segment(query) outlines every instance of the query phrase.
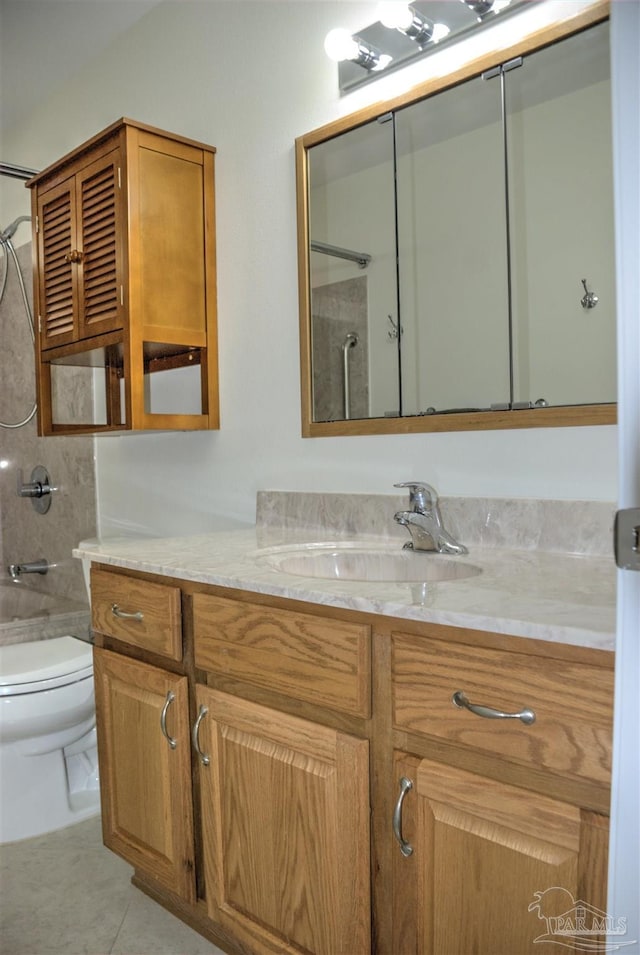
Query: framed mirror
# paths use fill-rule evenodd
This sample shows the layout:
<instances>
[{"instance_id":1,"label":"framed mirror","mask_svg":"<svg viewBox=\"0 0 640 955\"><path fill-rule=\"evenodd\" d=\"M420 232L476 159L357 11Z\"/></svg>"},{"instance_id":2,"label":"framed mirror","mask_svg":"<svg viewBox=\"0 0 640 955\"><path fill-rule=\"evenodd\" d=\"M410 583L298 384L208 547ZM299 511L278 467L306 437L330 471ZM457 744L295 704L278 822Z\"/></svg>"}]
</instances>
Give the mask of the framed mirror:
<instances>
[{"instance_id":1,"label":"framed mirror","mask_svg":"<svg viewBox=\"0 0 640 955\"><path fill-rule=\"evenodd\" d=\"M304 436L559 426L615 422L616 372L615 304L608 8L603 3L560 26L538 33L519 46L473 63L452 76L425 84L396 100L376 105L297 139L297 168L300 293L302 432Z\"/></svg>"}]
</instances>

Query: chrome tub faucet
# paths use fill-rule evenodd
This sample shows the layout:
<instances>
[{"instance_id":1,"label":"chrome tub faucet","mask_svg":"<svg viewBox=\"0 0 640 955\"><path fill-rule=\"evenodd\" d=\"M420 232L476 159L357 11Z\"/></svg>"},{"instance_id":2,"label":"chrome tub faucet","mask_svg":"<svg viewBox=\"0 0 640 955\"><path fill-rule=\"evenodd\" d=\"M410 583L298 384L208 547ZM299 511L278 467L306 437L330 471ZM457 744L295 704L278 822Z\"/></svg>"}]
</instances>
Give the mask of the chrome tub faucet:
<instances>
[{"instance_id":1,"label":"chrome tub faucet","mask_svg":"<svg viewBox=\"0 0 640 955\"><path fill-rule=\"evenodd\" d=\"M399 511L393 516L396 522L406 527L411 536L411 540L405 543L404 548L420 552L433 552L458 555L468 553L468 549L454 539L444 527L438 501L438 495L435 489L427 483L406 482L393 485L398 488L409 488L409 510Z\"/></svg>"}]
</instances>

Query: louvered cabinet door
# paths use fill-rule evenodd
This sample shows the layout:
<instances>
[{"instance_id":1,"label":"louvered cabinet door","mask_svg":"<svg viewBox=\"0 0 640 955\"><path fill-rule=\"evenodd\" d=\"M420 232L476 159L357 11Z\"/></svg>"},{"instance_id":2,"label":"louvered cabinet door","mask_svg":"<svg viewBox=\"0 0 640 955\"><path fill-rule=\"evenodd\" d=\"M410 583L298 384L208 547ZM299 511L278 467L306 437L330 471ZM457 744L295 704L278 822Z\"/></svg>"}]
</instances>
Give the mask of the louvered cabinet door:
<instances>
[{"instance_id":1,"label":"louvered cabinet door","mask_svg":"<svg viewBox=\"0 0 640 955\"><path fill-rule=\"evenodd\" d=\"M75 177L71 177L38 195L37 203L38 239L38 315L40 330L40 348L45 349L72 342L78 337L78 300L77 269L71 260L73 251L77 245L75 195Z\"/></svg>"},{"instance_id":2,"label":"louvered cabinet door","mask_svg":"<svg viewBox=\"0 0 640 955\"><path fill-rule=\"evenodd\" d=\"M114 149L81 170L76 179L77 234L80 256L77 264L79 318L78 337L83 339L121 329L123 325L124 300L122 250L122 223L121 170L120 149Z\"/></svg>"},{"instance_id":3,"label":"louvered cabinet door","mask_svg":"<svg viewBox=\"0 0 640 955\"><path fill-rule=\"evenodd\" d=\"M43 350L80 341L123 328L124 300L121 241L122 199L119 183L120 150L113 149L62 182L39 194L37 207L38 223L38 246L40 346Z\"/></svg>"}]
</instances>

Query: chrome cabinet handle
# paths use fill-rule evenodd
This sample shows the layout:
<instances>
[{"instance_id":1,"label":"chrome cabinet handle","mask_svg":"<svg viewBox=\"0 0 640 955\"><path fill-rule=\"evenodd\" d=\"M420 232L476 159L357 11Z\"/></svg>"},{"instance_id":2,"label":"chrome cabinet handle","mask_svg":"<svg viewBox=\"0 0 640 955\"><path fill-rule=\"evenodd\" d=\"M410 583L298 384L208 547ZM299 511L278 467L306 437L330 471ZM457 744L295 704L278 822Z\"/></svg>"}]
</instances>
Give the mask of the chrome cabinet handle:
<instances>
[{"instance_id":1,"label":"chrome cabinet handle","mask_svg":"<svg viewBox=\"0 0 640 955\"><path fill-rule=\"evenodd\" d=\"M140 611L132 613L121 610L117 604L112 604L111 611L114 616L120 619L129 619L141 622L145 615Z\"/></svg>"},{"instance_id":2,"label":"chrome cabinet handle","mask_svg":"<svg viewBox=\"0 0 640 955\"><path fill-rule=\"evenodd\" d=\"M406 777L400 778L400 793L394 810L392 823L394 835L399 844L402 855L408 858L413 852L413 847L402 837L402 808L404 799L406 795L413 787L413 783Z\"/></svg>"},{"instance_id":3,"label":"chrome cabinet handle","mask_svg":"<svg viewBox=\"0 0 640 955\"><path fill-rule=\"evenodd\" d=\"M484 718L495 719L518 719L523 723L527 725L533 724L536 719L536 715L534 711L528 708L523 709L520 713L506 713L484 705L476 704L471 703L462 691L456 691L452 697L452 702L458 707L467 709L476 715Z\"/></svg>"},{"instance_id":4,"label":"chrome cabinet handle","mask_svg":"<svg viewBox=\"0 0 640 955\"><path fill-rule=\"evenodd\" d=\"M170 690L167 694L160 718L161 730L164 736L167 740L171 748L175 749L177 745L177 741L169 735L166 725L166 719L169 706L175 699L175 694Z\"/></svg>"},{"instance_id":5,"label":"chrome cabinet handle","mask_svg":"<svg viewBox=\"0 0 640 955\"><path fill-rule=\"evenodd\" d=\"M198 737L200 724L205 715L208 713L208 708L202 705L201 705L195 722L192 731L192 738L193 746L203 765L208 766L210 763L210 757L204 753L202 751L199 745L199 741Z\"/></svg>"}]
</instances>

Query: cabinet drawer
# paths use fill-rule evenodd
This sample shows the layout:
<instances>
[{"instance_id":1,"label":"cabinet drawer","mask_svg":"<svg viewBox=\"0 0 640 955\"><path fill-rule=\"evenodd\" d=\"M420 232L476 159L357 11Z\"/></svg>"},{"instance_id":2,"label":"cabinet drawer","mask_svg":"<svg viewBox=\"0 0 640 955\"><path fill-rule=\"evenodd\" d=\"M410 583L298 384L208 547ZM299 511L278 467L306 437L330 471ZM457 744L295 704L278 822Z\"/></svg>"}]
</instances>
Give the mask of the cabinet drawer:
<instances>
[{"instance_id":1,"label":"cabinet drawer","mask_svg":"<svg viewBox=\"0 0 640 955\"><path fill-rule=\"evenodd\" d=\"M291 697L363 717L370 714L370 627L361 625L202 594L194 594L195 666L280 692Z\"/></svg>"},{"instance_id":2,"label":"cabinet drawer","mask_svg":"<svg viewBox=\"0 0 640 955\"><path fill-rule=\"evenodd\" d=\"M519 763L546 768L570 776L602 783L609 783L612 739L613 671L605 668L513 652L465 646L455 643L396 634L393 639L392 661L394 726L399 729L448 741L479 752L492 753ZM488 719L454 705L452 695L462 690L469 702L493 708L504 713L518 713L527 708L535 712L535 722L528 726L518 719Z\"/></svg>"},{"instance_id":3,"label":"cabinet drawer","mask_svg":"<svg viewBox=\"0 0 640 955\"><path fill-rule=\"evenodd\" d=\"M182 660L181 609L181 600L179 588L92 568L91 577L92 628L96 630L135 646L175 660Z\"/></svg>"}]
</instances>

